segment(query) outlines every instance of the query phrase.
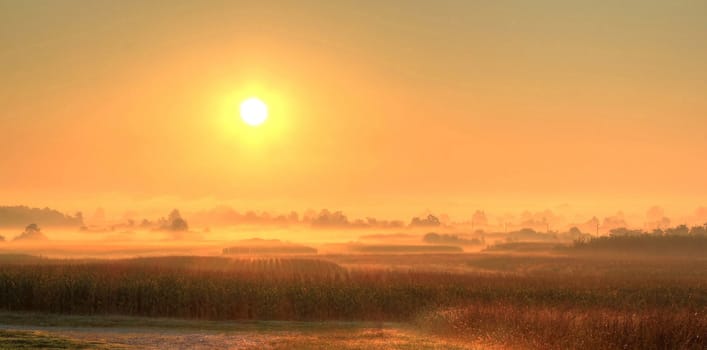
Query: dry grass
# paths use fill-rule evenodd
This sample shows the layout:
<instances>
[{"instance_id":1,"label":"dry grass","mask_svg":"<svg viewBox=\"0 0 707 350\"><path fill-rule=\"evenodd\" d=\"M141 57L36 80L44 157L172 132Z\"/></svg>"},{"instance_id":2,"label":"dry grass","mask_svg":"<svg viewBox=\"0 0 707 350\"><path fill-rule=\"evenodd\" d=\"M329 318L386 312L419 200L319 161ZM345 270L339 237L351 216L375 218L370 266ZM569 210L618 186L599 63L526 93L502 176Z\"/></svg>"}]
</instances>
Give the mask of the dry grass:
<instances>
[{"instance_id":1,"label":"dry grass","mask_svg":"<svg viewBox=\"0 0 707 350\"><path fill-rule=\"evenodd\" d=\"M695 311L684 309L647 309L630 312L606 309L548 306L529 306L505 303L493 303L489 304L475 304L462 307L435 311L421 317L417 321L418 325L437 334L463 339L499 342L512 346L535 349L704 349L707 344L707 319L703 311Z\"/></svg>"},{"instance_id":2,"label":"dry grass","mask_svg":"<svg viewBox=\"0 0 707 350\"><path fill-rule=\"evenodd\" d=\"M0 310L89 315L123 315L221 320L296 320L413 321L423 329L448 336L534 348L644 348L651 349L705 347L707 300L707 264L701 259L593 259L572 257L471 255L460 254L444 258L455 266L466 265L470 270L456 273L421 270L344 268L330 261L294 258L239 260L235 259L186 257L150 258L109 261L82 261L31 260L26 264L0 265ZM359 261L369 261L371 257L361 256L347 261L347 265ZM412 260L436 259L417 255ZM407 257L395 256L392 261L401 262Z\"/></svg>"}]
</instances>

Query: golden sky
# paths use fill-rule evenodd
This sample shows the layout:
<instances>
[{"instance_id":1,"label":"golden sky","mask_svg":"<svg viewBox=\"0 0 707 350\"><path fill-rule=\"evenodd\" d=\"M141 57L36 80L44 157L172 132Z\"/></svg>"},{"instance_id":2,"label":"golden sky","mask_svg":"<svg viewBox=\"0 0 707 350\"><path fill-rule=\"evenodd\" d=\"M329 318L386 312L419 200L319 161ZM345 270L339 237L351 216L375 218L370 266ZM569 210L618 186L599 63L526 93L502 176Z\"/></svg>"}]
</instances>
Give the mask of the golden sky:
<instances>
[{"instance_id":1,"label":"golden sky","mask_svg":"<svg viewBox=\"0 0 707 350\"><path fill-rule=\"evenodd\" d=\"M167 207L227 203L242 208L281 210L327 207L363 215L406 216L428 208L461 216L479 209L545 208L567 203L589 210L613 211L636 205L641 210L655 204L689 211L702 204L707 193L707 2L701 1L237 1L0 1L0 204L27 204L84 210L119 203L126 208L164 201ZM271 113L267 123L253 129L238 118L238 103L254 95L267 103Z\"/></svg>"}]
</instances>

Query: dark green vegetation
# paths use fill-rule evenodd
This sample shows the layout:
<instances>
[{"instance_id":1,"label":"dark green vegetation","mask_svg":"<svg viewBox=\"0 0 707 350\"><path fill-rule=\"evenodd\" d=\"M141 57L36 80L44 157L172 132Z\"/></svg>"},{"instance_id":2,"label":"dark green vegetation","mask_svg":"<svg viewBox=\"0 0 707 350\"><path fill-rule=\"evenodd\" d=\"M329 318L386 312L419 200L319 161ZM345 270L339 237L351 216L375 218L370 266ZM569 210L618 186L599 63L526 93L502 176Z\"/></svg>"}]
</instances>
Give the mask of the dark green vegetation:
<instances>
[{"instance_id":1,"label":"dark green vegetation","mask_svg":"<svg viewBox=\"0 0 707 350\"><path fill-rule=\"evenodd\" d=\"M241 259L194 257L147 258L106 261L36 260L26 259L26 263L0 264L0 310L8 312L34 312L85 315L123 315L217 320L364 321L395 321L410 322L427 331L453 338L506 343L510 345L535 348L656 348L704 348L707 325L707 261L703 258L596 258L577 256L516 256L484 254L375 255L329 256L325 260L297 258ZM453 273L423 267L434 263L449 266ZM411 267L391 269L384 266L387 261L390 265ZM380 267L370 266L372 261L381 263Z\"/></svg>"}]
</instances>

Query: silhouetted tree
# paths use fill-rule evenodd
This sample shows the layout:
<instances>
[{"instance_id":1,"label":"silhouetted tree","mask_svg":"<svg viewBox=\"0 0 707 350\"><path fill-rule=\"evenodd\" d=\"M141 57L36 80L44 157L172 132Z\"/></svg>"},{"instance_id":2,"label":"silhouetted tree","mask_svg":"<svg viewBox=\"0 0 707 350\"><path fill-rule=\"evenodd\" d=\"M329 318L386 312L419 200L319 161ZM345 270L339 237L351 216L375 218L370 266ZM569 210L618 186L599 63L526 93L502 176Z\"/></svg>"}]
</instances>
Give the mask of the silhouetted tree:
<instances>
[{"instance_id":1,"label":"silhouetted tree","mask_svg":"<svg viewBox=\"0 0 707 350\"><path fill-rule=\"evenodd\" d=\"M173 231L188 231L188 225L186 221L181 217L181 215L177 209L173 209L168 216L166 229Z\"/></svg>"},{"instance_id":2,"label":"silhouetted tree","mask_svg":"<svg viewBox=\"0 0 707 350\"><path fill-rule=\"evenodd\" d=\"M13 240L45 240L47 239L41 231L41 230L37 224L31 223L33 224L28 225L22 233Z\"/></svg>"},{"instance_id":3,"label":"silhouetted tree","mask_svg":"<svg viewBox=\"0 0 707 350\"><path fill-rule=\"evenodd\" d=\"M430 214L425 218L414 217L411 221L410 226L418 226L427 227L440 226L441 224L440 220L436 217Z\"/></svg>"},{"instance_id":4,"label":"silhouetted tree","mask_svg":"<svg viewBox=\"0 0 707 350\"><path fill-rule=\"evenodd\" d=\"M665 231L666 235L679 236L686 236L688 235L690 230L689 229L686 225L679 225L679 226L672 228L666 229Z\"/></svg>"},{"instance_id":5,"label":"silhouetted tree","mask_svg":"<svg viewBox=\"0 0 707 350\"><path fill-rule=\"evenodd\" d=\"M622 212L616 213L616 215L604 218L601 226L604 231L609 230L617 229L626 228L628 225L623 216Z\"/></svg>"},{"instance_id":6,"label":"silhouetted tree","mask_svg":"<svg viewBox=\"0 0 707 350\"><path fill-rule=\"evenodd\" d=\"M49 208L32 208L24 206L0 206L0 227L11 227L18 228L25 227L29 221L39 225L55 227L78 227L83 225L83 216L71 216Z\"/></svg>"},{"instance_id":7,"label":"silhouetted tree","mask_svg":"<svg viewBox=\"0 0 707 350\"><path fill-rule=\"evenodd\" d=\"M563 235L568 238L572 240L579 240L588 238L589 235L583 233L578 227L574 226L573 226L564 234Z\"/></svg>"},{"instance_id":8,"label":"silhouetted tree","mask_svg":"<svg viewBox=\"0 0 707 350\"><path fill-rule=\"evenodd\" d=\"M707 236L707 228L704 226L695 226L690 229L689 234L693 236Z\"/></svg>"},{"instance_id":9,"label":"silhouetted tree","mask_svg":"<svg viewBox=\"0 0 707 350\"><path fill-rule=\"evenodd\" d=\"M340 211L333 212L333 213L326 209L323 209L319 214L319 215L314 218L311 223L312 226L325 227L336 227L349 226L350 224L348 218Z\"/></svg>"}]
</instances>

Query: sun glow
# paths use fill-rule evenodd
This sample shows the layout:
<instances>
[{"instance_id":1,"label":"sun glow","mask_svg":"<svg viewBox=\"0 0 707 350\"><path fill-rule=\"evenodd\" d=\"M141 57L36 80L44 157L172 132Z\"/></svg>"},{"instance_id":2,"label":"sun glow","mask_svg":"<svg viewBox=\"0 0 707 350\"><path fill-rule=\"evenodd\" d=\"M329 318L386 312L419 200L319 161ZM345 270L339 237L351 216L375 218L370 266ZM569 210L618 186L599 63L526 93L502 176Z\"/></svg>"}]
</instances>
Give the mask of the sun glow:
<instances>
[{"instance_id":1,"label":"sun glow","mask_svg":"<svg viewBox=\"0 0 707 350\"><path fill-rule=\"evenodd\" d=\"M251 126L258 126L262 124L267 120L268 114L268 108L266 104L261 100L255 97L251 97L243 101L240 106L240 114L243 121L247 124Z\"/></svg>"}]
</instances>

